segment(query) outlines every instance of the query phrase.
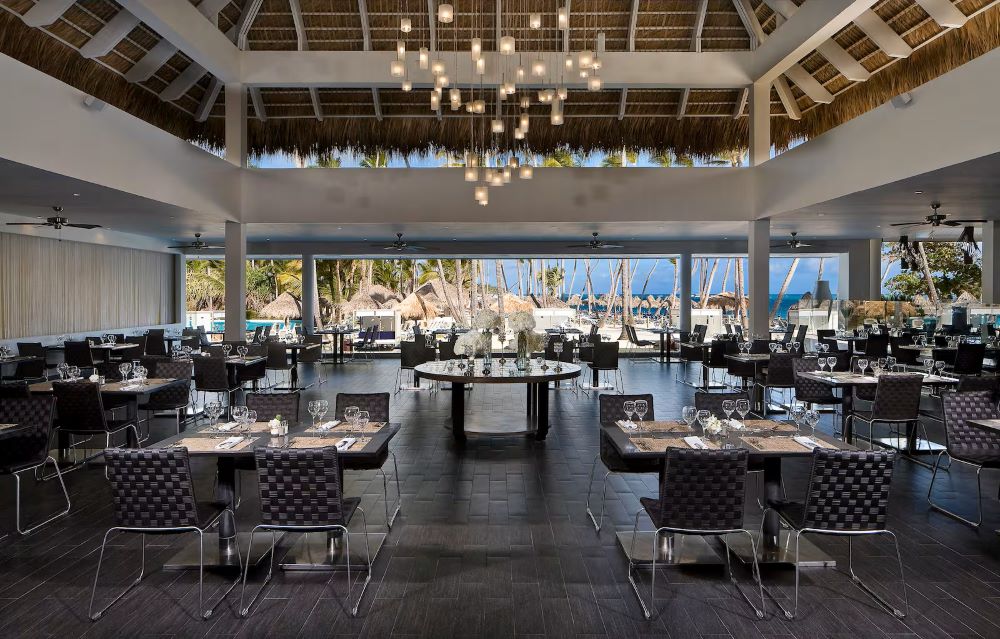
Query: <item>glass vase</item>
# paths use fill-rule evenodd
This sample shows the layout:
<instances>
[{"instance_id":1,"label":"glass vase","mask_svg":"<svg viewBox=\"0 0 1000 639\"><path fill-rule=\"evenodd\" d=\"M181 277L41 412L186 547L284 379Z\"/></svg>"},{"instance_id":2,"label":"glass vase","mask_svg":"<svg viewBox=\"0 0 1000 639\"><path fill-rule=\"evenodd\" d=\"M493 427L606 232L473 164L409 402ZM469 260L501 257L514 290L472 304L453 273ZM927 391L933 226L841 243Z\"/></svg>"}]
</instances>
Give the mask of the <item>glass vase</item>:
<instances>
[{"instance_id":1,"label":"glass vase","mask_svg":"<svg viewBox=\"0 0 1000 639\"><path fill-rule=\"evenodd\" d=\"M523 331L518 333L516 342L517 350L515 364L518 370L525 371L529 368L530 360L528 350L528 335Z\"/></svg>"}]
</instances>

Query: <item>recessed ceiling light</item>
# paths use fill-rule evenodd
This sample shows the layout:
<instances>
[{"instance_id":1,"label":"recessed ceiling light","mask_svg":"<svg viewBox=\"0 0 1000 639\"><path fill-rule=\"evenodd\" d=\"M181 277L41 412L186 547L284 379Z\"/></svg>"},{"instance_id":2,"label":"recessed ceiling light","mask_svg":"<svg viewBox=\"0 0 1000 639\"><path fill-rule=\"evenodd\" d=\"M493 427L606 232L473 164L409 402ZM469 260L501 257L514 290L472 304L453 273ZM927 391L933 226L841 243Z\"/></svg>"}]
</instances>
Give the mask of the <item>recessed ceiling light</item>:
<instances>
[{"instance_id":1,"label":"recessed ceiling light","mask_svg":"<svg viewBox=\"0 0 1000 639\"><path fill-rule=\"evenodd\" d=\"M342 230L342 227L337 227L337 230Z\"/></svg>"},{"instance_id":2,"label":"recessed ceiling light","mask_svg":"<svg viewBox=\"0 0 1000 639\"><path fill-rule=\"evenodd\" d=\"M79 197L81 195L78 193L73 193L72 195L75 197Z\"/></svg>"},{"instance_id":3,"label":"recessed ceiling light","mask_svg":"<svg viewBox=\"0 0 1000 639\"><path fill-rule=\"evenodd\" d=\"M821 217L825 216L825 213L818 213L818 216Z\"/></svg>"},{"instance_id":4,"label":"recessed ceiling light","mask_svg":"<svg viewBox=\"0 0 1000 639\"><path fill-rule=\"evenodd\" d=\"M917 190L913 192L915 193L913 194L921 195L919 194L923 194L923 190Z\"/></svg>"}]
</instances>

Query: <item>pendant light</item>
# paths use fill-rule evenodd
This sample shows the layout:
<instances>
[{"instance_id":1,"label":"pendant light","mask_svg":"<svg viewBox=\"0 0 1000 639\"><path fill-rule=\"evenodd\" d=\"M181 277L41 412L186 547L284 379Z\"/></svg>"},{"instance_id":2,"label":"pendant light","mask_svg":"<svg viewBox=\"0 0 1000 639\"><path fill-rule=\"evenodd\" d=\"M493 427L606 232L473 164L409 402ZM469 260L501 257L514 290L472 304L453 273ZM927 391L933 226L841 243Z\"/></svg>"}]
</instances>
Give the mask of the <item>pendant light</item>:
<instances>
[{"instance_id":1,"label":"pendant light","mask_svg":"<svg viewBox=\"0 0 1000 639\"><path fill-rule=\"evenodd\" d=\"M531 69L532 75L535 77L544 77L546 74L546 65L545 61L539 58L532 62Z\"/></svg>"},{"instance_id":2,"label":"pendant light","mask_svg":"<svg viewBox=\"0 0 1000 639\"><path fill-rule=\"evenodd\" d=\"M464 170L464 178L466 182L477 182L479 177L479 172L477 167L471 166L466 166Z\"/></svg>"},{"instance_id":3,"label":"pendant light","mask_svg":"<svg viewBox=\"0 0 1000 639\"><path fill-rule=\"evenodd\" d=\"M429 51L427 47L419 47L418 60L420 69L424 70L428 69L429 65Z\"/></svg>"},{"instance_id":4,"label":"pendant light","mask_svg":"<svg viewBox=\"0 0 1000 639\"><path fill-rule=\"evenodd\" d=\"M499 51L501 55L509 56L514 54L516 50L515 39L513 36L504 36L500 38L500 47Z\"/></svg>"},{"instance_id":5,"label":"pendant light","mask_svg":"<svg viewBox=\"0 0 1000 639\"><path fill-rule=\"evenodd\" d=\"M503 120L499 119L492 119L491 122L491 132L495 134L499 134L504 132L504 124Z\"/></svg>"},{"instance_id":6,"label":"pendant light","mask_svg":"<svg viewBox=\"0 0 1000 639\"><path fill-rule=\"evenodd\" d=\"M514 83L507 81L502 84L502 91L505 96L512 95L516 92L516 87Z\"/></svg>"},{"instance_id":7,"label":"pendant light","mask_svg":"<svg viewBox=\"0 0 1000 639\"><path fill-rule=\"evenodd\" d=\"M512 179L512 171L510 167L504 167L500 172L501 178L504 184L509 184Z\"/></svg>"},{"instance_id":8,"label":"pendant light","mask_svg":"<svg viewBox=\"0 0 1000 639\"><path fill-rule=\"evenodd\" d=\"M524 164L519 167L519 178L523 180L528 180L532 179L533 175L533 169L532 165L528 164Z\"/></svg>"},{"instance_id":9,"label":"pendant light","mask_svg":"<svg viewBox=\"0 0 1000 639\"><path fill-rule=\"evenodd\" d=\"M449 97L451 109L455 111L459 110L462 106L461 93L460 89L456 88L449 89Z\"/></svg>"},{"instance_id":10,"label":"pendant light","mask_svg":"<svg viewBox=\"0 0 1000 639\"><path fill-rule=\"evenodd\" d=\"M401 60L392 60L390 63L390 73L391 77L397 78L401 78L405 76L405 63Z\"/></svg>"},{"instance_id":11,"label":"pendant light","mask_svg":"<svg viewBox=\"0 0 1000 639\"><path fill-rule=\"evenodd\" d=\"M446 88L449 86L449 77L443 73L442 75L438 75L435 79L435 87L439 89Z\"/></svg>"},{"instance_id":12,"label":"pendant light","mask_svg":"<svg viewBox=\"0 0 1000 639\"><path fill-rule=\"evenodd\" d=\"M572 55L567 55L564 59L564 66L566 70L572 70L574 65L574 61Z\"/></svg>"},{"instance_id":13,"label":"pendant light","mask_svg":"<svg viewBox=\"0 0 1000 639\"><path fill-rule=\"evenodd\" d=\"M583 50L578 53L578 66L582 69L589 69L593 62L594 56L593 51L587 50Z\"/></svg>"},{"instance_id":14,"label":"pendant light","mask_svg":"<svg viewBox=\"0 0 1000 639\"><path fill-rule=\"evenodd\" d=\"M474 60L478 60L481 58L482 50L482 39L477 37L471 39L470 51L472 56Z\"/></svg>"},{"instance_id":15,"label":"pendant light","mask_svg":"<svg viewBox=\"0 0 1000 639\"><path fill-rule=\"evenodd\" d=\"M445 73L446 69L444 61L439 59L435 59L430 65L430 69L433 75L437 76Z\"/></svg>"},{"instance_id":16,"label":"pendant light","mask_svg":"<svg viewBox=\"0 0 1000 639\"><path fill-rule=\"evenodd\" d=\"M452 23L454 18L454 10L452 4L444 3L438 6L438 11L437 13L438 21L445 24Z\"/></svg>"},{"instance_id":17,"label":"pendant light","mask_svg":"<svg viewBox=\"0 0 1000 639\"><path fill-rule=\"evenodd\" d=\"M488 187L484 185L479 185L474 188L474 197L476 201L481 203L484 201L488 201Z\"/></svg>"},{"instance_id":18,"label":"pendant light","mask_svg":"<svg viewBox=\"0 0 1000 639\"><path fill-rule=\"evenodd\" d=\"M602 90L602 80L598 75L594 75L588 79L588 90L594 92Z\"/></svg>"},{"instance_id":19,"label":"pendant light","mask_svg":"<svg viewBox=\"0 0 1000 639\"><path fill-rule=\"evenodd\" d=\"M531 13L529 17L529 24L530 28L536 30L541 28L541 23L542 19L540 13Z\"/></svg>"},{"instance_id":20,"label":"pendant light","mask_svg":"<svg viewBox=\"0 0 1000 639\"><path fill-rule=\"evenodd\" d=\"M550 124L554 126L559 126L563 124L564 120L562 101L558 99L553 99L551 103L550 120Z\"/></svg>"},{"instance_id":21,"label":"pendant light","mask_svg":"<svg viewBox=\"0 0 1000 639\"><path fill-rule=\"evenodd\" d=\"M410 18L404 18L406 17L400 19L400 28L401 32L406 33L410 33L412 29L412 23Z\"/></svg>"},{"instance_id":22,"label":"pendant light","mask_svg":"<svg viewBox=\"0 0 1000 639\"><path fill-rule=\"evenodd\" d=\"M530 116L526 113L522 113L519 117L519 128L524 132L528 132L530 125Z\"/></svg>"},{"instance_id":23,"label":"pendant light","mask_svg":"<svg viewBox=\"0 0 1000 639\"><path fill-rule=\"evenodd\" d=\"M398 59L405 59L406 48L404 40L397 40L396 47L396 51Z\"/></svg>"},{"instance_id":24,"label":"pendant light","mask_svg":"<svg viewBox=\"0 0 1000 639\"><path fill-rule=\"evenodd\" d=\"M525 132L521 129L519 127L514 129L514 131L513 136L515 140L521 140L525 139Z\"/></svg>"},{"instance_id":25,"label":"pendant light","mask_svg":"<svg viewBox=\"0 0 1000 639\"><path fill-rule=\"evenodd\" d=\"M525 95L520 98L520 109L528 109L530 106L530 97Z\"/></svg>"},{"instance_id":26,"label":"pendant light","mask_svg":"<svg viewBox=\"0 0 1000 639\"><path fill-rule=\"evenodd\" d=\"M486 70L485 58L481 57L475 60L475 67L477 75L484 75Z\"/></svg>"},{"instance_id":27,"label":"pendant light","mask_svg":"<svg viewBox=\"0 0 1000 639\"><path fill-rule=\"evenodd\" d=\"M476 114L481 114L485 113L485 101L481 99L473 100L473 112Z\"/></svg>"},{"instance_id":28,"label":"pendant light","mask_svg":"<svg viewBox=\"0 0 1000 639\"><path fill-rule=\"evenodd\" d=\"M430 106L431 110L436 111L440 109L440 94L436 91L431 91L430 96Z\"/></svg>"},{"instance_id":29,"label":"pendant light","mask_svg":"<svg viewBox=\"0 0 1000 639\"><path fill-rule=\"evenodd\" d=\"M412 91L412 82L408 79L404 79L401 85L401 90L404 92L408 92Z\"/></svg>"},{"instance_id":30,"label":"pendant light","mask_svg":"<svg viewBox=\"0 0 1000 639\"><path fill-rule=\"evenodd\" d=\"M563 30L567 30L569 27L569 8L566 6L560 6L557 11L557 25L558 29Z\"/></svg>"}]
</instances>

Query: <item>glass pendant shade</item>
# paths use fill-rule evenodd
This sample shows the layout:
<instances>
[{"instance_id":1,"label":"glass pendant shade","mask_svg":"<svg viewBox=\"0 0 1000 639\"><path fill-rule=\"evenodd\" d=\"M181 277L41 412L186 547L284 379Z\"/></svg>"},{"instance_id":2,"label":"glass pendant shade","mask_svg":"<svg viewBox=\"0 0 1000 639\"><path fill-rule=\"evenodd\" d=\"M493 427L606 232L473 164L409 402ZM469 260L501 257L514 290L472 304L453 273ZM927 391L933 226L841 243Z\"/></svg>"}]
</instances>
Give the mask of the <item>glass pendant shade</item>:
<instances>
[{"instance_id":1,"label":"glass pendant shade","mask_svg":"<svg viewBox=\"0 0 1000 639\"><path fill-rule=\"evenodd\" d=\"M507 166L508 166L512 168L518 168L519 166L519 160L516 156L512 156L508 159Z\"/></svg>"},{"instance_id":2,"label":"glass pendant shade","mask_svg":"<svg viewBox=\"0 0 1000 639\"><path fill-rule=\"evenodd\" d=\"M419 67L424 70L428 69L429 65L429 51L427 47L420 47L419 51L418 56Z\"/></svg>"},{"instance_id":3,"label":"glass pendant shade","mask_svg":"<svg viewBox=\"0 0 1000 639\"><path fill-rule=\"evenodd\" d=\"M523 109L528 109L530 106L530 98L527 96L522 96L520 99L520 107Z\"/></svg>"},{"instance_id":4,"label":"glass pendant shade","mask_svg":"<svg viewBox=\"0 0 1000 639\"><path fill-rule=\"evenodd\" d=\"M449 77L443 73L442 75L438 75L435 79L435 84L436 88L445 88L449 86Z\"/></svg>"},{"instance_id":5,"label":"glass pendant shade","mask_svg":"<svg viewBox=\"0 0 1000 639\"><path fill-rule=\"evenodd\" d=\"M588 79L588 89L593 92L600 91L603 85L602 80L599 76L594 75Z\"/></svg>"},{"instance_id":6,"label":"glass pendant shade","mask_svg":"<svg viewBox=\"0 0 1000 639\"><path fill-rule=\"evenodd\" d=\"M517 140L523 140L525 137L525 133L522 129L518 128L515 128L513 135L514 139Z\"/></svg>"},{"instance_id":7,"label":"glass pendant shade","mask_svg":"<svg viewBox=\"0 0 1000 639\"><path fill-rule=\"evenodd\" d=\"M404 77L405 73L405 63L400 60L392 60L390 63L390 73L391 77L398 78Z\"/></svg>"},{"instance_id":8,"label":"glass pendant shade","mask_svg":"<svg viewBox=\"0 0 1000 639\"><path fill-rule=\"evenodd\" d=\"M522 113L519 118L519 126L522 131L527 132L529 129L530 123L530 119L528 113Z\"/></svg>"},{"instance_id":9,"label":"glass pendant shade","mask_svg":"<svg viewBox=\"0 0 1000 639\"><path fill-rule=\"evenodd\" d=\"M497 187L505 185L503 174L500 170L491 170L489 177L489 182L490 186L495 186Z\"/></svg>"},{"instance_id":10,"label":"glass pendant shade","mask_svg":"<svg viewBox=\"0 0 1000 639\"><path fill-rule=\"evenodd\" d=\"M479 167L479 158L477 155L466 153L466 165L470 167Z\"/></svg>"},{"instance_id":11,"label":"glass pendant shade","mask_svg":"<svg viewBox=\"0 0 1000 639\"><path fill-rule=\"evenodd\" d=\"M569 7L563 6L558 8L557 17L557 24L558 28L564 30L569 28Z\"/></svg>"},{"instance_id":12,"label":"glass pendant shade","mask_svg":"<svg viewBox=\"0 0 1000 639\"><path fill-rule=\"evenodd\" d=\"M594 57L590 68L596 71L601 69L602 67L602 62L600 58L598 57Z\"/></svg>"},{"instance_id":13,"label":"glass pendant shade","mask_svg":"<svg viewBox=\"0 0 1000 639\"><path fill-rule=\"evenodd\" d=\"M437 76L445 73L446 69L445 64L443 60L437 59L430 64L430 68L433 75Z\"/></svg>"},{"instance_id":14,"label":"glass pendant shade","mask_svg":"<svg viewBox=\"0 0 1000 639\"><path fill-rule=\"evenodd\" d=\"M464 172L464 178L466 182L474 182L478 181L478 168L471 166L466 166Z\"/></svg>"},{"instance_id":15,"label":"glass pendant shade","mask_svg":"<svg viewBox=\"0 0 1000 639\"><path fill-rule=\"evenodd\" d=\"M412 23L410 18L401 18L400 23L400 28L401 32L406 33L410 33L412 29Z\"/></svg>"},{"instance_id":16,"label":"glass pendant shade","mask_svg":"<svg viewBox=\"0 0 1000 639\"><path fill-rule=\"evenodd\" d=\"M449 89L449 95L450 105L452 110L459 110L462 104L461 95L460 89L456 88Z\"/></svg>"},{"instance_id":17,"label":"glass pendant shade","mask_svg":"<svg viewBox=\"0 0 1000 639\"><path fill-rule=\"evenodd\" d=\"M578 66L583 69L590 68L593 62L594 56L593 52L589 50L584 50L579 52L578 57Z\"/></svg>"},{"instance_id":18,"label":"glass pendant shade","mask_svg":"<svg viewBox=\"0 0 1000 639\"><path fill-rule=\"evenodd\" d=\"M533 168L530 164L526 164L519 167L519 178L524 180L528 180L532 179L533 175Z\"/></svg>"},{"instance_id":19,"label":"glass pendant shade","mask_svg":"<svg viewBox=\"0 0 1000 639\"><path fill-rule=\"evenodd\" d=\"M454 10L452 5L447 3L439 4L437 14L439 22L446 23L451 23L454 18Z\"/></svg>"},{"instance_id":20,"label":"glass pendant shade","mask_svg":"<svg viewBox=\"0 0 1000 639\"><path fill-rule=\"evenodd\" d=\"M479 114L483 114L485 111L485 101L481 99L473 100L473 109L474 113Z\"/></svg>"},{"instance_id":21,"label":"glass pendant shade","mask_svg":"<svg viewBox=\"0 0 1000 639\"><path fill-rule=\"evenodd\" d=\"M508 167L504 167L500 172L504 184L510 183L512 179L512 170Z\"/></svg>"},{"instance_id":22,"label":"glass pendant shade","mask_svg":"<svg viewBox=\"0 0 1000 639\"><path fill-rule=\"evenodd\" d=\"M477 202L481 202L484 200L488 199L488 187L484 185L480 185L475 187L474 192L474 197Z\"/></svg>"},{"instance_id":23,"label":"glass pendant shade","mask_svg":"<svg viewBox=\"0 0 1000 639\"><path fill-rule=\"evenodd\" d=\"M531 13L529 17L529 25L531 29L541 29L541 21L542 21L540 13Z\"/></svg>"},{"instance_id":24,"label":"glass pendant shade","mask_svg":"<svg viewBox=\"0 0 1000 639\"><path fill-rule=\"evenodd\" d=\"M566 56L564 60L564 65L566 70L572 70L572 69L574 65L574 61L572 56Z\"/></svg>"},{"instance_id":25,"label":"glass pendant shade","mask_svg":"<svg viewBox=\"0 0 1000 639\"><path fill-rule=\"evenodd\" d=\"M549 102L548 93L546 90L538 90L538 101L543 104Z\"/></svg>"},{"instance_id":26,"label":"glass pendant shade","mask_svg":"<svg viewBox=\"0 0 1000 639\"><path fill-rule=\"evenodd\" d=\"M525 70L522 66L518 66L515 71L515 73L516 79L520 80L524 80L525 78Z\"/></svg>"},{"instance_id":27,"label":"glass pendant shade","mask_svg":"<svg viewBox=\"0 0 1000 639\"><path fill-rule=\"evenodd\" d=\"M440 107L440 94L433 90L430 94L430 106L431 110L438 110Z\"/></svg>"},{"instance_id":28,"label":"glass pendant shade","mask_svg":"<svg viewBox=\"0 0 1000 639\"><path fill-rule=\"evenodd\" d=\"M500 50L501 55L512 55L516 52L515 38L512 36L504 36L500 38Z\"/></svg>"},{"instance_id":29,"label":"glass pendant shade","mask_svg":"<svg viewBox=\"0 0 1000 639\"><path fill-rule=\"evenodd\" d=\"M557 126L563 124L563 109L561 100L556 99L552 101L551 111L550 112L550 124Z\"/></svg>"},{"instance_id":30,"label":"glass pendant shade","mask_svg":"<svg viewBox=\"0 0 1000 639\"><path fill-rule=\"evenodd\" d=\"M412 82L409 80L404 80L401 85L401 88L403 92L410 92L412 89Z\"/></svg>"},{"instance_id":31,"label":"glass pendant shade","mask_svg":"<svg viewBox=\"0 0 1000 639\"><path fill-rule=\"evenodd\" d=\"M536 77L544 77L546 73L546 64L543 60L539 58L532 62L531 69L532 75Z\"/></svg>"},{"instance_id":32,"label":"glass pendant shade","mask_svg":"<svg viewBox=\"0 0 1000 639\"><path fill-rule=\"evenodd\" d=\"M470 50L472 57L476 60L480 59L482 52L482 42L481 38L472 38L470 46Z\"/></svg>"},{"instance_id":33,"label":"glass pendant shade","mask_svg":"<svg viewBox=\"0 0 1000 639\"><path fill-rule=\"evenodd\" d=\"M405 58L406 49L405 42L401 40L397 40L396 47L397 57L401 59Z\"/></svg>"},{"instance_id":34,"label":"glass pendant shade","mask_svg":"<svg viewBox=\"0 0 1000 639\"><path fill-rule=\"evenodd\" d=\"M502 86L503 93L506 95L513 95L516 91L516 85L512 82L504 82Z\"/></svg>"},{"instance_id":35,"label":"glass pendant shade","mask_svg":"<svg viewBox=\"0 0 1000 639\"><path fill-rule=\"evenodd\" d=\"M475 62L475 67L477 75L484 75L486 70L485 58L479 57Z\"/></svg>"},{"instance_id":36,"label":"glass pendant shade","mask_svg":"<svg viewBox=\"0 0 1000 639\"><path fill-rule=\"evenodd\" d=\"M560 100L566 100L568 96L568 89L564 86L558 86L556 92L556 94Z\"/></svg>"},{"instance_id":37,"label":"glass pendant shade","mask_svg":"<svg viewBox=\"0 0 1000 639\"><path fill-rule=\"evenodd\" d=\"M499 119L492 119L491 122L491 129L492 133L504 133L504 124L503 120Z\"/></svg>"},{"instance_id":38,"label":"glass pendant shade","mask_svg":"<svg viewBox=\"0 0 1000 639\"><path fill-rule=\"evenodd\" d=\"M580 69L579 72L579 76L581 79L585 79L589 77L590 74L588 69Z\"/></svg>"}]
</instances>

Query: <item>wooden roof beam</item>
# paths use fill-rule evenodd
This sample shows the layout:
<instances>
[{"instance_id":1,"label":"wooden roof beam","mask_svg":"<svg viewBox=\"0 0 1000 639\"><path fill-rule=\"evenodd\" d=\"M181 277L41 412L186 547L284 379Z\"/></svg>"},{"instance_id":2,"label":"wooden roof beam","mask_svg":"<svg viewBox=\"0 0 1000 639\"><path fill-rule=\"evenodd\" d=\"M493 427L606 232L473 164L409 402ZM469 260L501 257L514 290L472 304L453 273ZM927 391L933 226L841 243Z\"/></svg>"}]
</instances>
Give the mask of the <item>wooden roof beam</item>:
<instances>
[{"instance_id":1,"label":"wooden roof beam","mask_svg":"<svg viewBox=\"0 0 1000 639\"><path fill-rule=\"evenodd\" d=\"M112 18L86 43L79 49L79 53L86 58L95 58L105 56L139 24L139 19L126 9L122 9Z\"/></svg>"},{"instance_id":2,"label":"wooden roof beam","mask_svg":"<svg viewBox=\"0 0 1000 639\"><path fill-rule=\"evenodd\" d=\"M178 99L187 93L206 73L206 69L196 62L193 62L166 87L159 93L159 98L164 101L173 101Z\"/></svg>"},{"instance_id":3,"label":"wooden roof beam","mask_svg":"<svg viewBox=\"0 0 1000 639\"><path fill-rule=\"evenodd\" d=\"M305 31L300 2L299 0L288 0L294 26L296 32L297 44L297 50L301 51L305 51L309 49L308 42Z\"/></svg>"},{"instance_id":4,"label":"wooden roof beam","mask_svg":"<svg viewBox=\"0 0 1000 639\"><path fill-rule=\"evenodd\" d=\"M248 35L259 13L263 0L246 0L240 16L236 24L230 31L230 38L235 34L235 39L238 49L243 50L247 50Z\"/></svg>"},{"instance_id":5,"label":"wooden roof beam","mask_svg":"<svg viewBox=\"0 0 1000 639\"><path fill-rule=\"evenodd\" d=\"M762 38L763 32L749 3L748 0L732 0L733 5L750 39L750 50L755 50L759 44Z\"/></svg>"},{"instance_id":6,"label":"wooden roof beam","mask_svg":"<svg viewBox=\"0 0 1000 639\"><path fill-rule=\"evenodd\" d=\"M249 87L249 93L256 117L262 122L266 122L267 118L266 111L261 95L261 91L259 87Z\"/></svg>"},{"instance_id":7,"label":"wooden roof beam","mask_svg":"<svg viewBox=\"0 0 1000 639\"><path fill-rule=\"evenodd\" d=\"M618 114L618 119L620 122L624 118L626 111L628 88L624 86L621 91Z\"/></svg>"},{"instance_id":8,"label":"wooden roof beam","mask_svg":"<svg viewBox=\"0 0 1000 639\"><path fill-rule=\"evenodd\" d=\"M832 102L834 98L832 94L811 74L798 64L794 64L785 71L785 75L790 79L811 99L815 102L820 103L827 104Z\"/></svg>"},{"instance_id":9,"label":"wooden roof beam","mask_svg":"<svg viewBox=\"0 0 1000 639\"><path fill-rule=\"evenodd\" d=\"M779 76L774 82L774 86L788 117L793 120L800 120L802 116L801 111L793 94L785 76Z\"/></svg>"},{"instance_id":10,"label":"wooden roof beam","mask_svg":"<svg viewBox=\"0 0 1000 639\"><path fill-rule=\"evenodd\" d=\"M218 17L222 10L229 4L230 0L201 0L197 7L198 11L207 19L218 27Z\"/></svg>"},{"instance_id":11,"label":"wooden roof beam","mask_svg":"<svg viewBox=\"0 0 1000 639\"><path fill-rule=\"evenodd\" d=\"M379 94L379 90L376 86L371 88L374 109L375 115L378 121L382 121L383 117L381 107Z\"/></svg>"},{"instance_id":12,"label":"wooden roof beam","mask_svg":"<svg viewBox=\"0 0 1000 639\"><path fill-rule=\"evenodd\" d=\"M683 88L677 111L677 119L680 120L684 118L686 111L690 95L690 88Z\"/></svg>"},{"instance_id":13,"label":"wooden roof beam","mask_svg":"<svg viewBox=\"0 0 1000 639\"><path fill-rule=\"evenodd\" d=\"M34 27L43 27L54 23L74 4L75 0L39 0L26 12L21 16L23 21L27 26Z\"/></svg>"},{"instance_id":14,"label":"wooden roof beam","mask_svg":"<svg viewBox=\"0 0 1000 639\"><path fill-rule=\"evenodd\" d=\"M853 81L867 81L871 75L864 66L834 40L832 38L818 45L817 49L824 58L846 78ZM798 7L790 0L764 0L766 4L774 10L778 16L784 19L788 19L798 11Z\"/></svg>"},{"instance_id":15,"label":"wooden roof beam","mask_svg":"<svg viewBox=\"0 0 1000 639\"><path fill-rule=\"evenodd\" d=\"M856 17L854 23L883 51L891 57L900 58L905 58L912 54L912 49L895 30L882 20L874 11L868 10Z\"/></svg>"},{"instance_id":16,"label":"wooden roof beam","mask_svg":"<svg viewBox=\"0 0 1000 639\"><path fill-rule=\"evenodd\" d=\"M154 75L156 71L164 65L179 49L166 39L162 39L156 44L149 51L124 74L125 79L131 82L142 82L147 80Z\"/></svg>"},{"instance_id":17,"label":"wooden roof beam","mask_svg":"<svg viewBox=\"0 0 1000 639\"><path fill-rule=\"evenodd\" d=\"M949 0L915 0L931 17L936 22L943 27L950 28L960 28L967 22L968 18Z\"/></svg>"},{"instance_id":18,"label":"wooden roof beam","mask_svg":"<svg viewBox=\"0 0 1000 639\"><path fill-rule=\"evenodd\" d=\"M746 87L741 90L737 99L736 106L733 115L734 120L741 117L746 107L749 97L749 88Z\"/></svg>"},{"instance_id":19,"label":"wooden roof beam","mask_svg":"<svg viewBox=\"0 0 1000 639\"><path fill-rule=\"evenodd\" d=\"M628 51L635 51L635 43L637 23L639 4L639 0L632 0L632 3L628 31Z\"/></svg>"},{"instance_id":20,"label":"wooden roof beam","mask_svg":"<svg viewBox=\"0 0 1000 639\"><path fill-rule=\"evenodd\" d=\"M309 91L313 109L315 116L318 121L323 121L324 116L317 87L310 87Z\"/></svg>"}]
</instances>

